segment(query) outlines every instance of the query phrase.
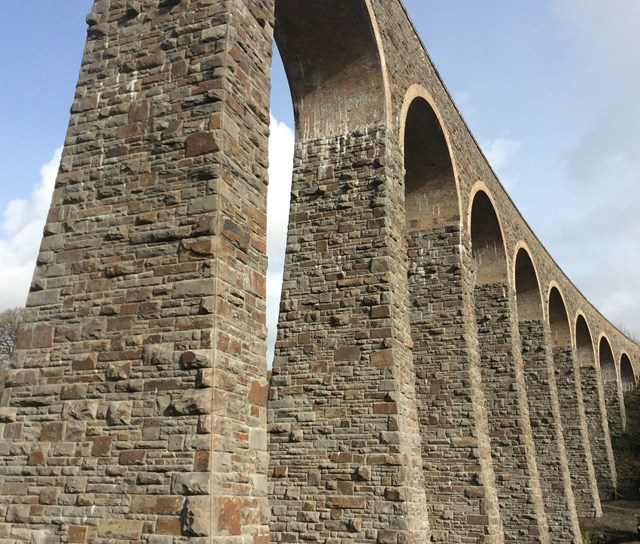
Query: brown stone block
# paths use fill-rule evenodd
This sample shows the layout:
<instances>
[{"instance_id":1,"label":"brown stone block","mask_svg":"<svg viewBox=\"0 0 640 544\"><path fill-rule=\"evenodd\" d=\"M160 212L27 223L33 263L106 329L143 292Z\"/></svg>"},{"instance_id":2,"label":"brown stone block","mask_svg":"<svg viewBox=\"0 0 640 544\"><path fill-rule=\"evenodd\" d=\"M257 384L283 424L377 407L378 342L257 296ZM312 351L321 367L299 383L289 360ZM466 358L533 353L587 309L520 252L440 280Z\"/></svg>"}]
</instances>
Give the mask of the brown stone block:
<instances>
[{"instance_id":1,"label":"brown stone block","mask_svg":"<svg viewBox=\"0 0 640 544\"><path fill-rule=\"evenodd\" d=\"M33 332L31 340L30 347L34 349L44 348L48 348L52 347L53 343L54 334L54 330L51 326L42 324L38 324L33 328Z\"/></svg>"},{"instance_id":2,"label":"brown stone block","mask_svg":"<svg viewBox=\"0 0 640 544\"><path fill-rule=\"evenodd\" d=\"M140 538L142 532L143 522L139 520L100 520L98 524L98 536L104 538L119 538L123 539L130 538Z\"/></svg>"},{"instance_id":3,"label":"brown stone block","mask_svg":"<svg viewBox=\"0 0 640 544\"><path fill-rule=\"evenodd\" d=\"M76 360L72 362L72 371L86 371L95 369L95 362L92 357L88 357L80 360Z\"/></svg>"},{"instance_id":4,"label":"brown stone block","mask_svg":"<svg viewBox=\"0 0 640 544\"><path fill-rule=\"evenodd\" d=\"M360 348L356 346L346 346L338 348L334 351L334 361L358 361L360 358Z\"/></svg>"},{"instance_id":5,"label":"brown stone block","mask_svg":"<svg viewBox=\"0 0 640 544\"><path fill-rule=\"evenodd\" d=\"M12 439L21 437L23 428L23 424L18 422L16 423L12 423L4 425L4 432L3 434L4 438Z\"/></svg>"},{"instance_id":6,"label":"brown stone block","mask_svg":"<svg viewBox=\"0 0 640 544\"><path fill-rule=\"evenodd\" d=\"M147 514L166 515L179 514L182 510L185 498L184 496L164 496L142 495L135 495L132 499L130 508L130 512L135 513Z\"/></svg>"},{"instance_id":7,"label":"brown stone block","mask_svg":"<svg viewBox=\"0 0 640 544\"><path fill-rule=\"evenodd\" d=\"M373 405L373 414L398 414L398 408L396 402L385 402L383 403L378 403Z\"/></svg>"},{"instance_id":8,"label":"brown stone block","mask_svg":"<svg viewBox=\"0 0 640 544\"><path fill-rule=\"evenodd\" d=\"M146 457L146 450L136 449L138 450L127 450L120 453L119 458L119 464L124 465L144 465Z\"/></svg>"},{"instance_id":9,"label":"brown stone block","mask_svg":"<svg viewBox=\"0 0 640 544\"><path fill-rule=\"evenodd\" d=\"M54 442L62 440L65 434L65 422L48 422L43 424L40 436L40 440L45 441Z\"/></svg>"},{"instance_id":10,"label":"brown stone block","mask_svg":"<svg viewBox=\"0 0 640 544\"><path fill-rule=\"evenodd\" d=\"M377 543L380 544L396 544L398 541L398 531L390 530L384 530L380 529L382 530L378 530Z\"/></svg>"},{"instance_id":11,"label":"brown stone block","mask_svg":"<svg viewBox=\"0 0 640 544\"><path fill-rule=\"evenodd\" d=\"M60 489L51 487L52 488L48 488L42 489L39 496L39 500L40 504L45 505L51 505L56 504L61 492L60 493Z\"/></svg>"},{"instance_id":12,"label":"brown stone block","mask_svg":"<svg viewBox=\"0 0 640 544\"><path fill-rule=\"evenodd\" d=\"M105 158L111 158L120 157L128 154L130 148L126 145L121 145L108 148L105 152Z\"/></svg>"},{"instance_id":13,"label":"brown stone block","mask_svg":"<svg viewBox=\"0 0 640 544\"><path fill-rule=\"evenodd\" d=\"M267 404L269 389L269 384L267 383L261 384L261 382L257 380L252 381L249 393L249 400L252 404L260 406L266 406Z\"/></svg>"},{"instance_id":14,"label":"brown stone block","mask_svg":"<svg viewBox=\"0 0 640 544\"><path fill-rule=\"evenodd\" d=\"M392 349L388 349L384 350L378 351L371 355L371 363L375 366L382 367L391 366L394 361L394 354Z\"/></svg>"},{"instance_id":15,"label":"brown stone block","mask_svg":"<svg viewBox=\"0 0 640 544\"><path fill-rule=\"evenodd\" d=\"M210 451L196 451L194 458L194 471L208 471L210 464Z\"/></svg>"},{"instance_id":16,"label":"brown stone block","mask_svg":"<svg viewBox=\"0 0 640 544\"><path fill-rule=\"evenodd\" d=\"M150 110L149 103L147 100L140 100L142 101L132 102L129 108L128 117L128 123L134 123L143 122L148 119Z\"/></svg>"},{"instance_id":17,"label":"brown stone block","mask_svg":"<svg viewBox=\"0 0 640 544\"><path fill-rule=\"evenodd\" d=\"M193 157L218 151L219 148L213 133L209 132L200 132L188 136L185 141L185 157Z\"/></svg>"},{"instance_id":18,"label":"brown stone block","mask_svg":"<svg viewBox=\"0 0 640 544\"><path fill-rule=\"evenodd\" d=\"M81 526L72 525L68 527L67 534L67 539L68 543L73 544L83 544L86 542L87 534L87 527Z\"/></svg>"},{"instance_id":19,"label":"brown stone block","mask_svg":"<svg viewBox=\"0 0 640 544\"><path fill-rule=\"evenodd\" d=\"M27 465L30 466L42 466L46 464L46 457L45 453L41 450L35 450L28 456Z\"/></svg>"},{"instance_id":20,"label":"brown stone block","mask_svg":"<svg viewBox=\"0 0 640 544\"><path fill-rule=\"evenodd\" d=\"M251 233L244 227L239 225L230 219L225 219L222 230L223 236L235 244L244 251L248 250L251 240Z\"/></svg>"},{"instance_id":21,"label":"brown stone block","mask_svg":"<svg viewBox=\"0 0 640 544\"><path fill-rule=\"evenodd\" d=\"M224 534L236 536L241 534L242 524L242 512L245 505L244 503L244 499L237 497L228 497L219 499L217 513L218 511L218 521L217 519L218 530Z\"/></svg>"},{"instance_id":22,"label":"brown stone block","mask_svg":"<svg viewBox=\"0 0 640 544\"><path fill-rule=\"evenodd\" d=\"M107 332L122 331L127 331L131 329L132 323L132 318L129 316L122 316L118 317L112 317L107 320Z\"/></svg>"},{"instance_id":23,"label":"brown stone block","mask_svg":"<svg viewBox=\"0 0 640 544\"><path fill-rule=\"evenodd\" d=\"M350 496L338 496L330 497L328 500L329 505L333 508L344 509L361 509L365 508L366 504L365 497L357 496Z\"/></svg>"},{"instance_id":24,"label":"brown stone block","mask_svg":"<svg viewBox=\"0 0 640 544\"><path fill-rule=\"evenodd\" d=\"M91 454L92 456L101 457L107 456L110 451L112 440L111 436L102 436L94 438Z\"/></svg>"},{"instance_id":25,"label":"brown stone block","mask_svg":"<svg viewBox=\"0 0 640 544\"><path fill-rule=\"evenodd\" d=\"M178 536L182 535L181 521L179 517L174 518L157 520L155 533L161 535L171 535Z\"/></svg>"},{"instance_id":26,"label":"brown stone block","mask_svg":"<svg viewBox=\"0 0 640 544\"><path fill-rule=\"evenodd\" d=\"M77 383L77 384L62 386L61 390L60 395L61 400L65 400L82 399L86 398L87 394L88 386L84 384Z\"/></svg>"}]
</instances>

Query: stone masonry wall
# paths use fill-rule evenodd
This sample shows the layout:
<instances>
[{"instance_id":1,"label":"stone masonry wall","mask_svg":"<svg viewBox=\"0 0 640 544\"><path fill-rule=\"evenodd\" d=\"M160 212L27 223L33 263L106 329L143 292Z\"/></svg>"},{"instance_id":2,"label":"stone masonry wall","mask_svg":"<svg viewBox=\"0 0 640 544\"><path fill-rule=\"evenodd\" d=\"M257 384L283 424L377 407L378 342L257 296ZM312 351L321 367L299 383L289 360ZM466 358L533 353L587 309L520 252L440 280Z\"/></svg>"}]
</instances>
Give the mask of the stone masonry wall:
<instances>
[{"instance_id":1,"label":"stone masonry wall","mask_svg":"<svg viewBox=\"0 0 640 544\"><path fill-rule=\"evenodd\" d=\"M265 0L248 3L206 0L134 2L97 0L88 20L88 38L61 165L28 302L27 324L20 335L18 368L10 373L3 402L0 537L1 542L105 542L109 541L208 542L223 536L226 542L260 542L268 539L266 491L265 222L269 88L268 64L272 46L273 4Z\"/></svg>"},{"instance_id":2,"label":"stone masonry wall","mask_svg":"<svg viewBox=\"0 0 640 544\"><path fill-rule=\"evenodd\" d=\"M607 322L554 263L504 191L450 97L399 0L290 0L280 0L281 40L294 95L298 125L292 207L277 352L270 392L266 379L265 342L266 206L270 71L275 19L275 0L96 0L88 19L88 37L61 165L29 298L26 323L18 338L18 364L8 374L0 408L0 542L38 544L119 542L261 544L278 542L409 544L415 542L576 542L575 515L562 458L563 436L576 501L587 514L598 514L595 473L602 498L616 492L610 435L622 432L625 423L620 384L602 382L599 360L585 368L575 362L575 337L553 352L542 322L517 325L511 275L516 247L528 247L544 302L552 285L569 316L585 316L581 349L606 336L612 366L624 352L638 372L640 347ZM446 210L447 227L409 234L405 219L404 126L408 102L419 95L439 126L452 177L432 209ZM480 185L494 211L506 255L504 281L474 287L469 204ZM563 416L561 429L554 411L554 374ZM552 414L541 405L548 390Z\"/></svg>"},{"instance_id":3,"label":"stone masonry wall","mask_svg":"<svg viewBox=\"0 0 640 544\"><path fill-rule=\"evenodd\" d=\"M557 374L556 375L565 440L567 445L570 470L575 499L579 514L583 516L592 516L599 513L600 509L596 480L588 437L588 432L584 410L579 369L575 363L575 353L572 348L564 347L555 347L552 352Z\"/></svg>"},{"instance_id":4,"label":"stone masonry wall","mask_svg":"<svg viewBox=\"0 0 640 544\"><path fill-rule=\"evenodd\" d=\"M392 239L394 214L385 176L385 131L376 127L366 127L354 133L298 144L295 157L293 195L278 338L271 382L269 410L272 537L275 542L298 542L313 538L385 544L423 541L429 537L413 381L412 361L406 346L409 338L402 308L408 296L395 288L406 275L403 261L391 256L400 239Z\"/></svg>"},{"instance_id":5,"label":"stone masonry wall","mask_svg":"<svg viewBox=\"0 0 640 544\"><path fill-rule=\"evenodd\" d=\"M530 419L546 513L549 525L551 541L570 542L578 544L582 542L569 471L560 415L560 409L553 371L551 355L547 350L548 337L545 333L545 324L540 320L520 321L519 326Z\"/></svg>"},{"instance_id":6,"label":"stone masonry wall","mask_svg":"<svg viewBox=\"0 0 640 544\"><path fill-rule=\"evenodd\" d=\"M504 526L505 542L514 543L550 543L549 532L538 475L527 406L522 360L516 360L508 288L505 284L495 283L475 287L475 297L481 356L482 380L484 385L488 412L492 456L494 463L501 517Z\"/></svg>"},{"instance_id":7,"label":"stone masonry wall","mask_svg":"<svg viewBox=\"0 0 640 544\"><path fill-rule=\"evenodd\" d=\"M592 364L588 365L581 364L580 372L585 411L585 416L588 428L590 444L595 476L598 487L599 496L601 500L610 500L614 498L617 478L614 458L610 439L600 370ZM577 354L580 358L580 350Z\"/></svg>"},{"instance_id":8,"label":"stone masonry wall","mask_svg":"<svg viewBox=\"0 0 640 544\"><path fill-rule=\"evenodd\" d=\"M486 412L478 358L474 356L476 346L467 341L474 336L475 322L469 322L474 315L469 310L470 304L465 304L465 290L473 282L469 267L463 267L465 257L459 253L466 247L469 255L469 244L461 244L461 232L453 226L413 232L408 237L410 299L412 308L411 321L422 446L428 504L434 541L468 543L483 542L503 542L486 420Z\"/></svg>"}]
</instances>

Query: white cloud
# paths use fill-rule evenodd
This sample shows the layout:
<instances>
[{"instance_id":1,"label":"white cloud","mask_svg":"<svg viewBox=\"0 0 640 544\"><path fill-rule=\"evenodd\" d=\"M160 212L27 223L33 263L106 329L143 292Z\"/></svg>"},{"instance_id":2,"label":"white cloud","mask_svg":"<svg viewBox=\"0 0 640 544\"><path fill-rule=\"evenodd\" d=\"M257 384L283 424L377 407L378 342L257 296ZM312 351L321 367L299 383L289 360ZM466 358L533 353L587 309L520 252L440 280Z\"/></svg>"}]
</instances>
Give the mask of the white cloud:
<instances>
[{"instance_id":1,"label":"white cloud","mask_svg":"<svg viewBox=\"0 0 640 544\"><path fill-rule=\"evenodd\" d=\"M575 143L564 155L567 176L572 192L572 202L553 240L553 253L588 299L610 320L640 336L640 250L638 245L640 238L640 153L640 102L637 98L640 81L640 3L626 0L553 0L554 12L584 58L586 71L574 89L576 114L589 117L577 118L585 128Z\"/></svg>"},{"instance_id":2,"label":"white cloud","mask_svg":"<svg viewBox=\"0 0 640 544\"><path fill-rule=\"evenodd\" d=\"M513 164L514 160L521 148L521 142L503 137L498 138L484 142L481 147L487 159L505 187L509 190L513 189L517 182L517 177L509 176L508 167Z\"/></svg>"},{"instance_id":3,"label":"white cloud","mask_svg":"<svg viewBox=\"0 0 640 544\"><path fill-rule=\"evenodd\" d=\"M288 225L293 158L294 136L293 130L285 124L272 117L270 127L269 154L269 180L267 210L268 216L267 239L267 250L269 261L269 266L267 278L267 317L268 335L267 350L270 365L276 336L286 243L286 236Z\"/></svg>"},{"instance_id":4,"label":"white cloud","mask_svg":"<svg viewBox=\"0 0 640 544\"><path fill-rule=\"evenodd\" d=\"M10 201L3 212L2 233L0 240L0 295L0 310L25 304L42 236L43 229L48 211L59 165L62 149L57 149L50 160L40 170L40 181L33 189L29 199L18 199Z\"/></svg>"}]
</instances>

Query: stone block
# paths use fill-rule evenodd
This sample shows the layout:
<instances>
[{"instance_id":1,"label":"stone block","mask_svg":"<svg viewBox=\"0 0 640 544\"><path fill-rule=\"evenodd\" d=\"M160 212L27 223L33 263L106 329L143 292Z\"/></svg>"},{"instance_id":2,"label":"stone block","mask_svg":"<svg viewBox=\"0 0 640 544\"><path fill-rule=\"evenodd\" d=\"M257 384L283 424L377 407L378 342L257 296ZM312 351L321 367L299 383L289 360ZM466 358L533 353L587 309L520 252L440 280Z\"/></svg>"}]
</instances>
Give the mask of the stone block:
<instances>
[{"instance_id":1,"label":"stone block","mask_svg":"<svg viewBox=\"0 0 640 544\"><path fill-rule=\"evenodd\" d=\"M121 539L138 539L141 537L143 526L143 521L137 520L109 519L102 520L99 520L97 530L98 537L102 538Z\"/></svg>"},{"instance_id":2,"label":"stone block","mask_svg":"<svg viewBox=\"0 0 640 544\"><path fill-rule=\"evenodd\" d=\"M211 516L210 499L207 497L195 497L188 497L184 503L184 507L181 516L182 531L184 535L191 536L199 536L203 537L211 535ZM219 517L224 515L221 510L217 510ZM224 536L218 530L217 535Z\"/></svg>"},{"instance_id":3,"label":"stone block","mask_svg":"<svg viewBox=\"0 0 640 544\"><path fill-rule=\"evenodd\" d=\"M192 472L188 473L184 473L174 474L172 478L171 492L176 495L208 495L210 491L209 487L210 483L210 474L205 472Z\"/></svg>"},{"instance_id":4,"label":"stone block","mask_svg":"<svg viewBox=\"0 0 640 544\"><path fill-rule=\"evenodd\" d=\"M117 401L110 404L107 413L107 423L112 426L115 425L127 425L131 423L132 412L133 408L133 401Z\"/></svg>"}]
</instances>

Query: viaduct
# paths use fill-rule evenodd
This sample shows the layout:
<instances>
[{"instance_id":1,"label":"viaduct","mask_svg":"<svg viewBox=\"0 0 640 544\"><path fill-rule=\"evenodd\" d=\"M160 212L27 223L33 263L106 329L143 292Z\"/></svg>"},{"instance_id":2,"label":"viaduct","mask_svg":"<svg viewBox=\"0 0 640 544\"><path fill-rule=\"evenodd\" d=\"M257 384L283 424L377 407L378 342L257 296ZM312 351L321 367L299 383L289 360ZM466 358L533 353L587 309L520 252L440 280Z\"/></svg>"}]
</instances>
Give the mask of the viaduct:
<instances>
[{"instance_id":1,"label":"viaduct","mask_svg":"<svg viewBox=\"0 0 640 544\"><path fill-rule=\"evenodd\" d=\"M28 301L27 322L20 335L18 367L10 371L0 408L0 543L305 544L519 543L581 543L577 516L598 516L617 488L611 438L625 429L623 393L636 387L640 347L604 319L555 264L509 199L452 101L399 0L97 0L88 18L88 37L61 164ZM272 381L267 382L265 313L267 153L271 59L274 35L285 63L296 112L295 162L285 273Z\"/></svg>"}]
</instances>

